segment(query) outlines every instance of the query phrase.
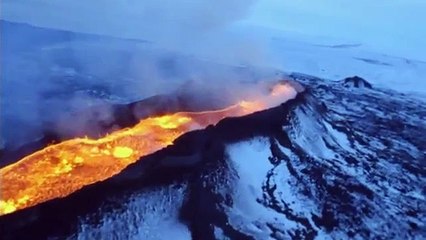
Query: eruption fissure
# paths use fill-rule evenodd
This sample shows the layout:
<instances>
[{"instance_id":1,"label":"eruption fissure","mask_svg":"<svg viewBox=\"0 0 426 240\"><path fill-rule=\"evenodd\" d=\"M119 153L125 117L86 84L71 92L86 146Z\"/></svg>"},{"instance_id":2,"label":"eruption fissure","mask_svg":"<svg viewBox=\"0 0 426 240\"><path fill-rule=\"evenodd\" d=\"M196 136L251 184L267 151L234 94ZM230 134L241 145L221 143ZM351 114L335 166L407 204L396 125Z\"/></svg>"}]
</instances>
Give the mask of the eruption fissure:
<instances>
[{"instance_id":1,"label":"eruption fissure","mask_svg":"<svg viewBox=\"0 0 426 240\"><path fill-rule=\"evenodd\" d=\"M6 214L35 205L56 198L64 197L78 190L87 185L104 180L119 173L127 166L144 156L155 152L173 143L176 138L189 131L205 128L209 125L215 124L224 118L242 116L277 105L296 95L295 89L288 84L279 83L273 87L270 93L258 96L254 99L244 100L221 110L198 112L181 112L160 116L156 116L143 119L133 127L122 129L98 139L78 138L67 140L57 144L48 146L41 150L27 156L15 163L0 169L1 185L0 215Z\"/></svg>"}]
</instances>

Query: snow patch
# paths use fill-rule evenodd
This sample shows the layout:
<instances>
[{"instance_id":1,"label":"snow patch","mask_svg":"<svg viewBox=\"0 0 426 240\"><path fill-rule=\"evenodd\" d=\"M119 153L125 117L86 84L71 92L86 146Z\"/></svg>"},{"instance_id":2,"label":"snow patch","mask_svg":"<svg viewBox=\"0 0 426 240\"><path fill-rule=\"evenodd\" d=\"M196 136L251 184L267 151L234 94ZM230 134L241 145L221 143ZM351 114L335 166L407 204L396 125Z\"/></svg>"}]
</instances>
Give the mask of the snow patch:
<instances>
[{"instance_id":1,"label":"snow patch","mask_svg":"<svg viewBox=\"0 0 426 240\"><path fill-rule=\"evenodd\" d=\"M259 239L267 239L271 231L265 223L282 223L283 216L273 210L266 207L259 202L262 198L263 191L262 186L266 178L268 171L274 167L268 160L271 155L267 138L257 138L247 142L238 143L227 146L226 151L229 157L231 163L237 173L237 178L233 200L233 205L226 210L229 217L230 224L238 229Z\"/></svg>"},{"instance_id":2,"label":"snow patch","mask_svg":"<svg viewBox=\"0 0 426 240\"><path fill-rule=\"evenodd\" d=\"M108 210L100 208L101 218L99 224L92 224L90 215L84 219L80 219L81 223L79 231L74 238L79 239L157 239L161 240L178 239L191 239L191 235L187 227L178 220L179 210L182 204L185 191L185 187L179 187L172 185L167 187L156 189L133 195L128 200L124 205L122 210L106 211Z\"/></svg>"}]
</instances>

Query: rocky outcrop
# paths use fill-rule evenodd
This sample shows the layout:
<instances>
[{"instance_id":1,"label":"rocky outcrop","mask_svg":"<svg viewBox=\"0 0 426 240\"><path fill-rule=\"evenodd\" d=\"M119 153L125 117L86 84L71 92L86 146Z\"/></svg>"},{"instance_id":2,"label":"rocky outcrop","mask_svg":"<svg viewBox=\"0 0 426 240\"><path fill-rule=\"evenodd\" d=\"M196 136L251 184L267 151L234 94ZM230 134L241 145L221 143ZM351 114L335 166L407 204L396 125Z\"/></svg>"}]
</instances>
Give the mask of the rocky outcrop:
<instances>
[{"instance_id":1,"label":"rocky outcrop","mask_svg":"<svg viewBox=\"0 0 426 240\"><path fill-rule=\"evenodd\" d=\"M344 86L346 87L363 88L367 88L371 89L373 85L366 80L358 76L354 76L352 77L348 77L342 80Z\"/></svg>"}]
</instances>

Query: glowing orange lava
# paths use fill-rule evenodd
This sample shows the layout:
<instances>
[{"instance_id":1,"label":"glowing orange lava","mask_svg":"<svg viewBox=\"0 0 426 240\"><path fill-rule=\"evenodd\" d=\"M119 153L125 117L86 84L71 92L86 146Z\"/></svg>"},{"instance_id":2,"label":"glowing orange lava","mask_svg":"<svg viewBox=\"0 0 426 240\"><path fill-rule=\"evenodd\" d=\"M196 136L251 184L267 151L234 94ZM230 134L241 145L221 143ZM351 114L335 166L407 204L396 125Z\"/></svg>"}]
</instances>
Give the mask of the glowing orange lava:
<instances>
[{"instance_id":1,"label":"glowing orange lava","mask_svg":"<svg viewBox=\"0 0 426 240\"><path fill-rule=\"evenodd\" d=\"M119 130L99 139L77 138L49 146L26 157L15 163L0 169L1 184L0 189L0 216L9 213L41 203L54 198L64 197L78 190L87 185L104 180L118 173L130 164L136 161L142 156L150 154L172 144L175 139L188 131L204 128L209 125L214 124L226 117L232 117L246 115L270 107L278 102L286 100L292 94L291 87L279 85L275 86L271 93L265 95L255 100L245 100L222 110L199 112L183 112L144 119L133 127Z\"/></svg>"}]
</instances>

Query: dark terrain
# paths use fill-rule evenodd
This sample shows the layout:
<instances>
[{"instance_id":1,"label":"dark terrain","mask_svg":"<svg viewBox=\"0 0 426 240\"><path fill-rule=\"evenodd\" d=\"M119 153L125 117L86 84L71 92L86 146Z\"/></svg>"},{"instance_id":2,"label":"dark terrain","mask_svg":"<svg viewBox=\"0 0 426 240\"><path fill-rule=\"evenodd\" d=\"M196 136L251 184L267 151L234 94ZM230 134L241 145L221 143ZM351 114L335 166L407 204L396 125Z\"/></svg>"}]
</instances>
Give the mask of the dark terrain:
<instances>
[{"instance_id":1,"label":"dark terrain","mask_svg":"<svg viewBox=\"0 0 426 240\"><path fill-rule=\"evenodd\" d=\"M380 89L360 88L358 84L345 81L332 83L300 74L294 74L290 77L304 84L307 90L296 98L277 107L243 117L224 119L216 125L203 130L188 133L177 139L174 145L142 159L118 175L106 181L89 186L65 198L53 200L0 218L3 236L7 239L43 239L48 237L90 239L111 236L122 239L162 238L162 231L178 224L178 229L171 228L171 233L196 239L264 239L269 237L277 239L351 238L368 239L421 239L425 232L425 180L426 175L425 156L425 103L401 94Z\"/></svg>"}]
</instances>

